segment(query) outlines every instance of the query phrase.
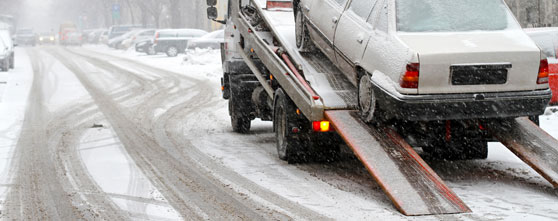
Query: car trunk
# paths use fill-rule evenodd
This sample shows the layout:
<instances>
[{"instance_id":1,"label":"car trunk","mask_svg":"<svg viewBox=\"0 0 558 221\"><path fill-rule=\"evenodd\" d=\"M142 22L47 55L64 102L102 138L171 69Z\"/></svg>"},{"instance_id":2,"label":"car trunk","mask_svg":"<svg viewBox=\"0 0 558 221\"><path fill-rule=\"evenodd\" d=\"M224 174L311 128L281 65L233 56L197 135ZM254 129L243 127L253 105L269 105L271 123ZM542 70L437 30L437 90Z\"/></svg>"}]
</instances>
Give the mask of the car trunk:
<instances>
[{"instance_id":1,"label":"car trunk","mask_svg":"<svg viewBox=\"0 0 558 221\"><path fill-rule=\"evenodd\" d=\"M520 31L479 32L445 33L399 33L400 39L419 55L420 71L418 93L423 94L495 92L512 91L523 91L536 89L536 83L540 59L540 51L528 36Z\"/></svg>"}]
</instances>

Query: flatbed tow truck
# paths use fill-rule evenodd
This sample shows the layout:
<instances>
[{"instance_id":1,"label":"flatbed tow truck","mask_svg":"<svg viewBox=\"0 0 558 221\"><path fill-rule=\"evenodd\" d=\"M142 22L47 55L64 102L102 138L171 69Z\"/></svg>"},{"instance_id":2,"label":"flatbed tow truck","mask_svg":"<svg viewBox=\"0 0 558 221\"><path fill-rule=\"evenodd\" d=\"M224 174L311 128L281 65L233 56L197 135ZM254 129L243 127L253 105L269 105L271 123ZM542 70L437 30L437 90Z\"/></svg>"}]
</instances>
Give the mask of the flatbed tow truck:
<instances>
[{"instance_id":1,"label":"flatbed tow truck","mask_svg":"<svg viewBox=\"0 0 558 221\"><path fill-rule=\"evenodd\" d=\"M347 144L401 213L408 216L465 213L472 211L441 179L415 151L406 138L406 132L393 125L365 123L358 115L357 90L331 62L318 52L300 53L295 45L295 25L291 0L229 0L226 20L217 21L216 0L208 0L208 18L226 25L226 40L222 47L224 74L222 81L223 98L229 99L229 112L234 131L244 133L249 131L250 121L256 118L273 121L279 158L295 163L303 157L302 153L331 150L334 142L325 138L338 137ZM554 188L558 188L558 141L541 129L527 117L503 120L477 120L478 128L502 143L549 182Z\"/></svg>"}]
</instances>

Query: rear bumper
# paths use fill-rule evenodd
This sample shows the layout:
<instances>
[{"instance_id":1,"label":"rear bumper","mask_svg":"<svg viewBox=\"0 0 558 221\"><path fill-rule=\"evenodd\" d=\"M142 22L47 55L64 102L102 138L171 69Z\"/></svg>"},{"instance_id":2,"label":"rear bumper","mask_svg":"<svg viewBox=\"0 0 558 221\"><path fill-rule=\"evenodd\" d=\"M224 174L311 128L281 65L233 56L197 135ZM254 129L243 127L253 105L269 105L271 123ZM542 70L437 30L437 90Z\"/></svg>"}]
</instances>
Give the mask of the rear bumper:
<instances>
[{"instance_id":1,"label":"rear bumper","mask_svg":"<svg viewBox=\"0 0 558 221\"><path fill-rule=\"evenodd\" d=\"M551 98L551 89L533 91L490 93L466 94L413 95L406 95L391 91L389 92L379 87L375 87L375 92L379 105L389 116L404 120L417 121L444 120L476 119L501 118L539 115L543 114Z\"/></svg>"}]
</instances>

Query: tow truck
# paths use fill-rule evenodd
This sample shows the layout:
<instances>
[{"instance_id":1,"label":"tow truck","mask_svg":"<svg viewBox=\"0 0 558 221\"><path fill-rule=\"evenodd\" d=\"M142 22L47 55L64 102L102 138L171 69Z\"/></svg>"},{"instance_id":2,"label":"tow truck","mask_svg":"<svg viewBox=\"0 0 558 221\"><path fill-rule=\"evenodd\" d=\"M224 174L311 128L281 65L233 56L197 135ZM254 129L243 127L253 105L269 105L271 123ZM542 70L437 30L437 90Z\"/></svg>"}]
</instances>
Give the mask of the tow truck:
<instances>
[{"instance_id":1,"label":"tow truck","mask_svg":"<svg viewBox=\"0 0 558 221\"><path fill-rule=\"evenodd\" d=\"M422 146L415 138L422 135L419 130L412 130L408 128L422 128L429 125L419 122L365 123L358 114L357 90L339 70L320 52L304 53L297 49L295 39L295 24L291 0L228 0L227 12L224 20L217 20L216 0L208 0L207 18L225 25L225 41L221 46L224 73L221 82L223 98L229 100L229 111L233 132L249 133L251 121L257 118L273 122L278 157L291 163L304 161L313 155L334 156L339 147L339 142L343 142L350 148L402 214L410 216L423 215L468 213L472 211L441 179L413 148ZM498 140L549 182L554 188L558 188L558 141L540 128L526 117L509 119L491 120L451 121L440 122L442 130L426 131L431 134L449 139L459 138L457 131L466 129L480 136ZM468 159L481 159L487 156L486 152L466 155Z\"/></svg>"}]
</instances>

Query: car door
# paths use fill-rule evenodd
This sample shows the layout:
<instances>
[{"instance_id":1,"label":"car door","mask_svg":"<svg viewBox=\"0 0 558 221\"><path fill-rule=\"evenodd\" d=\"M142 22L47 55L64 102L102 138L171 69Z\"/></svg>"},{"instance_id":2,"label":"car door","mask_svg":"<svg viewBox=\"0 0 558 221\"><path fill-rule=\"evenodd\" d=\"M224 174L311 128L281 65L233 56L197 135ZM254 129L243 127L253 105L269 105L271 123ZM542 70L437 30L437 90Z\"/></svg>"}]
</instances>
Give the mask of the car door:
<instances>
[{"instance_id":1,"label":"car door","mask_svg":"<svg viewBox=\"0 0 558 221\"><path fill-rule=\"evenodd\" d=\"M306 13L310 21L310 26L309 30L311 37L315 43L331 60L335 60L335 54L333 48L333 44L335 32L339 19L345 7L347 0L320 0L316 1L312 1L312 6L306 7L310 10ZM304 5L303 8L306 8Z\"/></svg>"},{"instance_id":2,"label":"car door","mask_svg":"<svg viewBox=\"0 0 558 221\"><path fill-rule=\"evenodd\" d=\"M336 56L336 64L347 76L352 82L356 83L358 79L355 70L355 66L360 63L362 56L370 38L372 30L372 25L367 22L373 8L379 0L352 0L345 12L342 15L339 21L336 31L334 45Z\"/></svg>"}]
</instances>

